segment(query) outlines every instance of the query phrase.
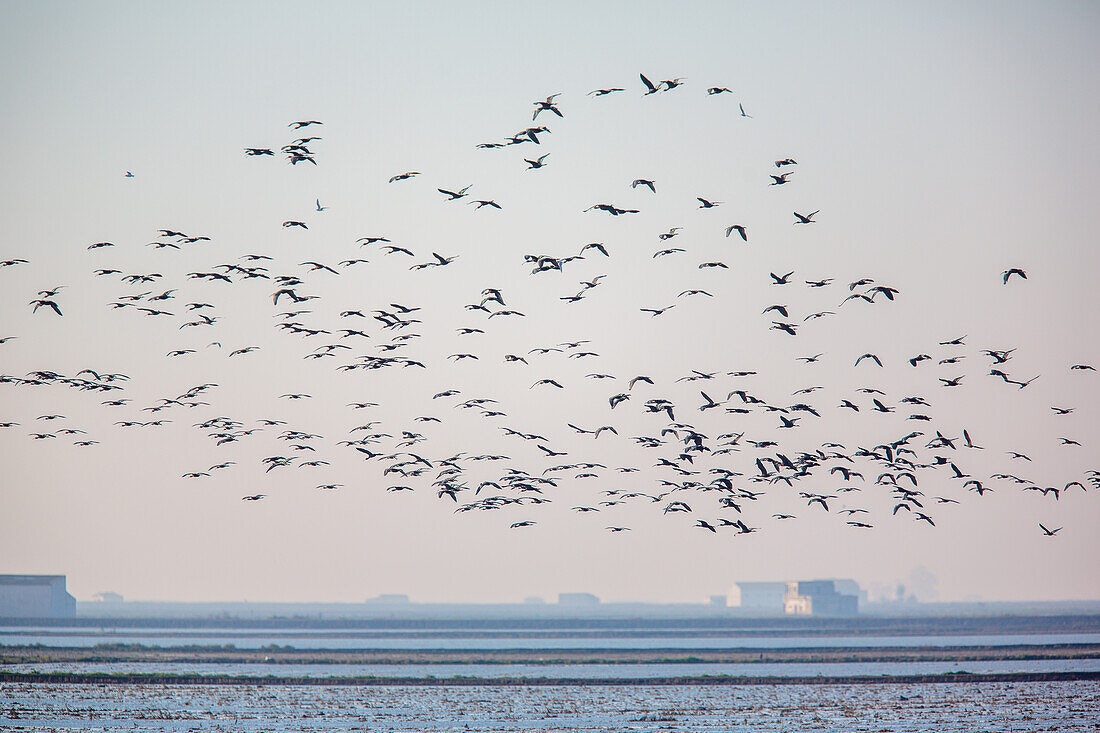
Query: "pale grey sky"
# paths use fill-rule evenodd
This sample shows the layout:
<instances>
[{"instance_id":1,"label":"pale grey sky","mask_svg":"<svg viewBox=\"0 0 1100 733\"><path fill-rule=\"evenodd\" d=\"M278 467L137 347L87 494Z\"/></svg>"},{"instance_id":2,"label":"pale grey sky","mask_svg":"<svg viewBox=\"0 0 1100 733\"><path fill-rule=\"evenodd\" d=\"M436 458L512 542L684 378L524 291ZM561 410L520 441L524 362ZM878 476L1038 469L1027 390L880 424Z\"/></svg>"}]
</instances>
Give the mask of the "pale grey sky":
<instances>
[{"instance_id":1,"label":"pale grey sky","mask_svg":"<svg viewBox=\"0 0 1100 733\"><path fill-rule=\"evenodd\" d=\"M1043 495L1022 486L1061 487L1100 467L1099 375L1069 365L1100 364L1093 211L1098 193L1098 8L1092 3L558 3L535 11L515 4L359 3L1 3L0 8L0 133L7 144L0 182L0 258L30 261L0 269L0 339L0 373L22 378L32 371L127 373L123 391L100 394L58 384L0 384L0 449L0 572L64 572L79 599L107 589L142 599L353 601L392 591L425 601L507 601L582 589L612 600L697 600L739 581L833 576L889 584L923 565L937 577L943 600L1100 598L1097 488ZM942 455L994 491L980 497L942 466L915 472L934 528L899 510L874 461L829 459L792 485L755 481L757 459L840 443L847 456L910 433L918 464ZM457 503L437 496L438 461L460 452L509 456L505 461L462 461L460 503L513 492L474 488L515 468L537 475L556 465L595 462L608 468L556 471L544 504L454 514ZM187 277L254 252L273 275L295 274L318 300L272 307L270 280L201 281ZM398 453L402 430L426 437L407 449L434 462L422 476L382 475L392 463L337 444L374 419L378 453ZM592 513L610 490L656 495L674 482L714 480L713 467L740 473L733 485L763 495L723 511L718 492L684 488L656 502L636 497ZM677 419L708 437L686 476L655 464L683 448L643 402L670 399ZM741 415L739 397L701 413L701 390L718 402L740 388L779 408L806 401L820 411L787 430L763 407ZM262 417L288 421L220 446L195 424L219 416L257 428ZM396 331L340 312L391 308L390 302L420 307L412 327ZM524 254L574 255L589 241L606 245L558 271L533 275ZM364 354L406 356L428 366L337 371ZM288 165L278 147L313 134L317 165ZM485 288L499 288L516 318L467 310ZM110 307L121 295L172 290L172 299L139 302L170 317ZM550 127L538 144L476 149L535 125ZM1016 349L1001 369L1013 380L1039 379L1022 390L992 375L986 350ZM304 338L274 327L288 310L313 311L292 320L333 333ZM470 197L497 200L502 210L446 202L437 191L470 185ZM936 431L960 439L964 428L984 450L926 448ZM142 411L208 382L203 405ZM175 248L150 248L162 228L212 238ZM874 284L898 289L896 301L840 302ZM760 529L741 536L692 526L724 517ZM214 326L185 328L191 303L210 303ZM655 81L684 77L680 87L644 97L639 72ZM386 236L416 257L355 244L363 236ZM287 428L320 435L299 452L276 436ZM27 304L55 286L64 317ZM544 111L533 124L533 102L556 92L562 119ZM788 185L768 186L784 157L797 159ZM459 257L445 267L408 270L436 253ZM600 202L640 211L616 217L583 209ZM295 455L294 465L264 473L263 457ZM331 358L302 358L324 344L352 345ZM538 356L528 350L583 339L584 346ZM866 477L846 484L830 467L851 464ZM562 302L598 274L607 275L577 303ZM502 417L454 405L483 397ZM150 285L120 283L122 274L162 274ZM745 432L736 450L720 453L723 434ZM749 243L722 234L731 223L747 226ZM769 328L776 319L800 324L796 337ZM381 346L404 333L420 335L390 353ZM798 493L834 495L827 512ZM813 225L795 226L792 213L819 210ZM162 419L164 426L119 427L117 421ZM546 436L543 442L507 436L501 427ZM244 147L275 148L275 157L245 157ZM1000 273L1015 266L1029 275L1003 285ZM675 499L690 504L692 513L661 513ZM523 159L549 154L543 169L528 171ZM773 286L769 274L791 272L791 286ZM629 185L637 177L655 180L657 193ZM568 424L619 432L580 436ZM716 378L678 382L695 368ZM390 184L389 177L413 169L422 175ZM120 395L133 401L119 408L99 404ZM312 260L340 271L306 273ZM658 318L638 310L676 305ZM322 120L295 133L291 120ZM1045 538L1037 523L1065 529ZM634 436L666 441L643 449ZM568 455L548 458L536 442ZM609 396L632 394L612 411ZM702 210L696 196L723 203ZM875 396L895 413L873 411ZM900 402L921 395L929 408ZM340 338L341 327L370 334Z\"/></svg>"}]
</instances>

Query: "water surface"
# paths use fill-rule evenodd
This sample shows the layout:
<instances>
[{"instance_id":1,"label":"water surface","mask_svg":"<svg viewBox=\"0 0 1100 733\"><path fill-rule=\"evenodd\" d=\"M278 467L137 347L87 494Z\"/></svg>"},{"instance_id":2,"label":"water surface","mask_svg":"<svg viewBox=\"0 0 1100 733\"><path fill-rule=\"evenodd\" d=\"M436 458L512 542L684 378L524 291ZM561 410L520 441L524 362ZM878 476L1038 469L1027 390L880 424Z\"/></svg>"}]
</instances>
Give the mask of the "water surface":
<instances>
[{"instance_id":1,"label":"water surface","mask_svg":"<svg viewBox=\"0 0 1100 733\"><path fill-rule=\"evenodd\" d=\"M304 731L416 731L426 733L483 733L507 731L582 732L772 733L819 730L841 733L872 731L879 733L960 733L1036 731L1094 732L1100 716L1100 683L1090 682L916 684L617 687L438 688L402 687L373 688L351 687L7 684L0 688L0 730L121 732L139 730L182 732L297 733Z\"/></svg>"},{"instance_id":2,"label":"water surface","mask_svg":"<svg viewBox=\"0 0 1100 733\"><path fill-rule=\"evenodd\" d=\"M1034 659L1030 660L991 660L948 662L937 661L907 662L759 663L532 664L326 664L123 662L57 662L0 665L0 670L9 672L70 673L124 673L276 677L344 677L449 678L456 677L501 678L515 677L565 679L660 679L714 675L752 677L814 677L933 675L964 672L991 673L1100 672L1100 659Z\"/></svg>"}]
</instances>

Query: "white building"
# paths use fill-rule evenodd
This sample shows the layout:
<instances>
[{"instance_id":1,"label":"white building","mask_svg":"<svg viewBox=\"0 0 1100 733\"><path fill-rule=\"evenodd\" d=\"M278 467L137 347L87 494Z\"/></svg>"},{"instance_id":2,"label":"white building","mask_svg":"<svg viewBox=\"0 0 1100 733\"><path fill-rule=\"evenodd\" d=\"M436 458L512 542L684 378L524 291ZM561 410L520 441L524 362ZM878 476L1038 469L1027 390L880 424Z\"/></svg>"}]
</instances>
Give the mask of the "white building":
<instances>
[{"instance_id":1,"label":"white building","mask_svg":"<svg viewBox=\"0 0 1100 733\"><path fill-rule=\"evenodd\" d=\"M784 608L784 594L786 590L786 584L781 582L739 582L734 584L727 598L727 604L732 607L765 612L782 613Z\"/></svg>"},{"instance_id":2,"label":"white building","mask_svg":"<svg viewBox=\"0 0 1100 733\"><path fill-rule=\"evenodd\" d=\"M837 580L814 580L812 581L793 581L787 583L783 599L785 614L797 615L838 616L855 616L858 612L858 595L837 592Z\"/></svg>"},{"instance_id":3,"label":"white building","mask_svg":"<svg viewBox=\"0 0 1100 733\"><path fill-rule=\"evenodd\" d=\"M855 580L845 579L782 582L738 582L734 584L728 597L728 605L765 614L848 616L857 614L861 591Z\"/></svg>"},{"instance_id":4,"label":"white building","mask_svg":"<svg viewBox=\"0 0 1100 733\"><path fill-rule=\"evenodd\" d=\"M0 575L0 618L70 618L75 616L76 599L66 591L66 575Z\"/></svg>"}]
</instances>

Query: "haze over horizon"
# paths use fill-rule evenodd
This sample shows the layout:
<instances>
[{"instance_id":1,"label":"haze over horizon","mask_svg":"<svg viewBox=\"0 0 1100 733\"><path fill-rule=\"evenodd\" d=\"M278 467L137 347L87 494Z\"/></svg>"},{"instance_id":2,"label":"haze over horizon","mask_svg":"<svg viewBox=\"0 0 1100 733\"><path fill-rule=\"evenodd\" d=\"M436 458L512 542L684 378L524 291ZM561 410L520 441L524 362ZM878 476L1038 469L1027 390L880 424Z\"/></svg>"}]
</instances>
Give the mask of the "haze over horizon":
<instances>
[{"instance_id":1,"label":"haze over horizon","mask_svg":"<svg viewBox=\"0 0 1100 733\"><path fill-rule=\"evenodd\" d=\"M0 339L0 422L19 423L0 431L0 573L63 573L78 600L113 590L132 600L354 602L385 593L407 593L414 602L515 602L580 590L610 601L691 602L728 591L733 582L853 577L864 587L891 588L918 573L939 600L1100 600L1100 504L1085 472L1098 469L1100 375L1070 365L1100 365L1094 212L1100 181L1095 122L1100 112L1100 7L1093 3L682 3L558 3L535 14L512 4L325 3L312 13L293 3L0 3L0 94L6 165L0 176L0 260L28 260L0 269ZM847 454L899 439L911 430L915 462L949 454L965 477L937 467L920 470L921 505L900 511L874 460L823 463L810 476L756 459L811 452L834 440ZM270 256L268 275L293 274L316 300L271 303L275 282L234 275L232 284L189 277L251 253ZM553 501L455 513L461 505L486 498L509 468L560 479L540 495ZM713 466L761 497L719 509L717 490L602 507L597 502L714 478ZM14 383L44 369L72 378L83 369L128 375L117 392ZM534 275L525 254L574 255L592 241L608 249ZM381 455L411 452L432 465L432 474L384 474ZM436 472L461 453L468 491L439 496ZM197 424L221 417L258 431L221 445ZM803 400L822 414L769 412L734 395L740 389L786 407ZM337 371L366 352L426 364ZM315 163L290 164L280 147L309 136ZM415 306L407 328L384 326L370 312ZM496 288L517 318L470 309ZM188 302L211 304L212 325L186 328ZM1052 496L989 477L1006 471L1060 491ZM543 124L538 143L478 149ZM173 289L171 298L139 303L169 317L110 304ZM897 290L892 300L841 302L875 285ZM157 406L207 382L194 407ZM790 309L797 336L776 330L774 304ZM338 447L375 420L379 442ZM311 338L276 325L291 320L331 332ZM984 350L1013 351L1000 379ZM415 254L387 253L362 237L384 237ZM676 457L698 429L708 452ZM683 82L648 96L640 77ZM308 357L324 344L352 345L331 358ZM721 517L758 531L706 530ZM864 472L861 482L829 472L836 464ZM184 245L159 230L211 237ZM644 406L655 398L676 403L673 415ZM64 428L86 432L40 440L31 435ZM469 197L454 202L437 192L469 186ZM295 460L273 471L261 460L278 454ZM957 447L926 447L940 429ZM584 210L601 201L638 214ZM498 400L484 409L458 407L469 398ZM120 427L116 422L165 420L159 427ZM818 211L811 225L798 225L791 213ZM798 493L830 495L828 511ZM931 407L901 403L903 395L924 395ZM533 104L552 95L560 117ZM321 437L279 441L283 429ZM31 303L53 297L64 316ZM693 512L662 511L681 498ZM601 466L554 470L557 461ZM127 284L123 274L162 276Z\"/></svg>"}]
</instances>

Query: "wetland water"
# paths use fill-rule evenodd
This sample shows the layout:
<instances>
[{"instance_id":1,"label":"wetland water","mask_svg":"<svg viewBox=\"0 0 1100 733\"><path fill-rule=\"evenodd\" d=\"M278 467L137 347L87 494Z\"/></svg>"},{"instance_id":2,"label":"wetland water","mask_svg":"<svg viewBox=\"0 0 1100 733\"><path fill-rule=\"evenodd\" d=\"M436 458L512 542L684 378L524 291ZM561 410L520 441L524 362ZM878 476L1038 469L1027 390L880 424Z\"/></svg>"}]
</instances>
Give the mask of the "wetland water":
<instances>
[{"instance_id":1,"label":"wetland water","mask_svg":"<svg viewBox=\"0 0 1100 733\"><path fill-rule=\"evenodd\" d=\"M576 630L549 633L511 630L421 630L417 631L236 629L128 629L0 627L0 672L19 673L203 675L235 677L349 677L436 678L665 679L713 675L751 677L840 677L934 675L964 672L982 674L1100 673L1100 633L1024 633L1008 634L841 636L744 635L681 629L605 633Z\"/></svg>"},{"instance_id":2,"label":"wetland water","mask_svg":"<svg viewBox=\"0 0 1100 733\"><path fill-rule=\"evenodd\" d=\"M192 675L255 677L375 677L444 679L453 677L583 679L651 679L714 676L759 677L842 677L936 675L964 673L983 674L1091 672L1100 674L1100 658L1076 659L974 660L951 662L752 663L730 664L726 663L554 664L486 664L482 663L388 664L203 663L185 662L64 662L0 664L0 671L17 673L128 674Z\"/></svg>"},{"instance_id":3,"label":"wetland water","mask_svg":"<svg viewBox=\"0 0 1100 733\"><path fill-rule=\"evenodd\" d=\"M133 731L361 731L467 733L474 731L676 731L680 733L731 731L1096 731L1100 714L1100 633L845 636L717 633L687 630L629 633L428 630L424 631L236 629L128 629L0 627L0 673L11 675L0 684L0 731ZM1063 674L1063 679L979 681L959 674ZM52 673L77 676L53 680L41 677Z\"/></svg>"},{"instance_id":4,"label":"wetland water","mask_svg":"<svg viewBox=\"0 0 1100 733\"><path fill-rule=\"evenodd\" d=\"M7 683L0 686L0 731L72 731L114 733L137 730L204 732L238 731L276 733L307 731L411 731L441 733L508 731L537 731L545 733L616 731L703 733L738 731L778 732L816 730L835 731L917 732L1096 731L1100 713L1100 683L1093 681L936 684L739 685L650 686L438 687L348 687L164 685L63 685L44 683Z\"/></svg>"}]
</instances>

